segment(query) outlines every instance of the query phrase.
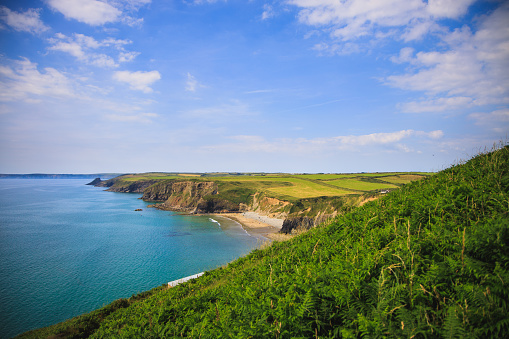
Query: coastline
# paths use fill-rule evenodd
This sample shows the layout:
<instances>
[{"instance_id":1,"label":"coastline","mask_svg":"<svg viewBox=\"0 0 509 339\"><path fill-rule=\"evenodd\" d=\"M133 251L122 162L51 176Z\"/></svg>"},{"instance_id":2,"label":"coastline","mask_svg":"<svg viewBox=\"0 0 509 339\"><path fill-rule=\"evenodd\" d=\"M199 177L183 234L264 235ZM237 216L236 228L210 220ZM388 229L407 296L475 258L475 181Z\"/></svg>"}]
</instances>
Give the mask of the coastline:
<instances>
[{"instance_id":1,"label":"coastline","mask_svg":"<svg viewBox=\"0 0 509 339\"><path fill-rule=\"evenodd\" d=\"M238 223L250 234L272 240L279 238L279 232L282 226L283 221L282 219L270 218L259 214L255 212L244 212L240 213L217 213L209 214L221 217L230 219Z\"/></svg>"}]
</instances>

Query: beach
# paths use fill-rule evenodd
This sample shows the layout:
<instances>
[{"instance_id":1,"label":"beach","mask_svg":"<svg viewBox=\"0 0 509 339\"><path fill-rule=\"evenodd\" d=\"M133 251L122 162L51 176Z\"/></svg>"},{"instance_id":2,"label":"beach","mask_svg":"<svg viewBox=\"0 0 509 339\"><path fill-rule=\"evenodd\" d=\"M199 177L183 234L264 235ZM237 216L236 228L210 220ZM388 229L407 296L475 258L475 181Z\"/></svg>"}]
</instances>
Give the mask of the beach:
<instances>
[{"instance_id":1,"label":"beach","mask_svg":"<svg viewBox=\"0 0 509 339\"><path fill-rule=\"evenodd\" d=\"M262 236L269 239L274 239L277 235L281 228L284 220L280 219L272 218L260 214L255 212L244 212L240 213L217 213L213 215L215 215L231 219L241 224L244 229L250 234Z\"/></svg>"}]
</instances>

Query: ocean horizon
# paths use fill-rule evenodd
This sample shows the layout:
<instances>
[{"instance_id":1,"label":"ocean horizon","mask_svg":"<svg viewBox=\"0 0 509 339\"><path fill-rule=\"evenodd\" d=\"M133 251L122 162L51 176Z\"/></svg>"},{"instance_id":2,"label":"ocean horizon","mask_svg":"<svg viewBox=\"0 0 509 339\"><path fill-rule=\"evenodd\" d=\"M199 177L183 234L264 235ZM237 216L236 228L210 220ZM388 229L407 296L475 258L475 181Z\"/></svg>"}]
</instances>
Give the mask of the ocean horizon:
<instances>
[{"instance_id":1,"label":"ocean horizon","mask_svg":"<svg viewBox=\"0 0 509 339\"><path fill-rule=\"evenodd\" d=\"M147 207L148 203L140 200L142 194L105 192L104 189L85 185L90 179L1 179L0 184L0 338L8 338L29 330L47 326L99 308L119 298L125 298L187 276L219 267L250 252L260 244L261 239L248 233L235 221L217 216L191 216Z\"/></svg>"}]
</instances>

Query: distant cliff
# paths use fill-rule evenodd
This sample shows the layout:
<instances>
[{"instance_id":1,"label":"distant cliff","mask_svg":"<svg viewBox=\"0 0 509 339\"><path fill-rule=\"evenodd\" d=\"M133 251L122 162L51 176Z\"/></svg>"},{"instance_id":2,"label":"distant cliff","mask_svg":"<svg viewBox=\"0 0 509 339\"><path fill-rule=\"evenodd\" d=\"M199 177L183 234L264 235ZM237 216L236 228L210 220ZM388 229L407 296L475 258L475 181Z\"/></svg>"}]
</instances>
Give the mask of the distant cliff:
<instances>
[{"instance_id":1,"label":"distant cliff","mask_svg":"<svg viewBox=\"0 0 509 339\"><path fill-rule=\"evenodd\" d=\"M127 179L123 176L119 176L108 180L101 180L97 181L96 179L90 183L97 187L108 187L107 191L115 192L128 193L143 193L145 189L146 189L158 181L154 180L131 180Z\"/></svg>"},{"instance_id":2,"label":"distant cliff","mask_svg":"<svg viewBox=\"0 0 509 339\"><path fill-rule=\"evenodd\" d=\"M95 178L92 182L85 184L88 185L97 186L103 181L99 178Z\"/></svg>"}]
</instances>

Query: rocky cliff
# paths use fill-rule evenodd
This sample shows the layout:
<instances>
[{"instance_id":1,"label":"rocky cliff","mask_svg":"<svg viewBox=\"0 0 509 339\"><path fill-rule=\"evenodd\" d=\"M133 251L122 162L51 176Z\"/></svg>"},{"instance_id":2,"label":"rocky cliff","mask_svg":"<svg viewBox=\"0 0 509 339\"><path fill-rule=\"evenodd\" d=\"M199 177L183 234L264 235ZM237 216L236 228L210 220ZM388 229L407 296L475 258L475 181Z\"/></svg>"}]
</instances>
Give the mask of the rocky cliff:
<instances>
[{"instance_id":1,"label":"rocky cliff","mask_svg":"<svg viewBox=\"0 0 509 339\"><path fill-rule=\"evenodd\" d=\"M99 178L95 178L94 180L89 183L85 184L88 185L98 186L98 185L103 181Z\"/></svg>"},{"instance_id":2,"label":"rocky cliff","mask_svg":"<svg viewBox=\"0 0 509 339\"><path fill-rule=\"evenodd\" d=\"M250 206L246 206L246 210L250 210L273 218L284 219L288 216L290 210L293 205L292 203L274 198L265 196L263 193L258 192L253 195L253 200Z\"/></svg>"},{"instance_id":3,"label":"rocky cliff","mask_svg":"<svg viewBox=\"0 0 509 339\"><path fill-rule=\"evenodd\" d=\"M131 181L133 182L125 181L120 181L110 186L107 190L108 191L126 193L142 193L149 187L158 182L154 180L140 180L138 181Z\"/></svg>"},{"instance_id":4,"label":"rocky cliff","mask_svg":"<svg viewBox=\"0 0 509 339\"><path fill-rule=\"evenodd\" d=\"M287 218L284 220L280 233L290 234L295 231L305 231L329 220L333 218L337 215L336 213L332 214L319 213L318 215L312 218L307 216L296 216Z\"/></svg>"},{"instance_id":5,"label":"rocky cliff","mask_svg":"<svg viewBox=\"0 0 509 339\"><path fill-rule=\"evenodd\" d=\"M161 209L183 211L194 213L201 213L204 208L199 206L207 206L206 199L217 194L218 194L217 184L213 182L174 181L169 181L156 186L149 188L143 198L145 200L163 201L165 202L156 206ZM205 212L209 212L205 207Z\"/></svg>"},{"instance_id":6,"label":"rocky cliff","mask_svg":"<svg viewBox=\"0 0 509 339\"><path fill-rule=\"evenodd\" d=\"M173 192L173 184L176 180L165 180L154 184L146 188L143 193L142 199L145 201L163 202L167 200L171 196Z\"/></svg>"}]
</instances>

